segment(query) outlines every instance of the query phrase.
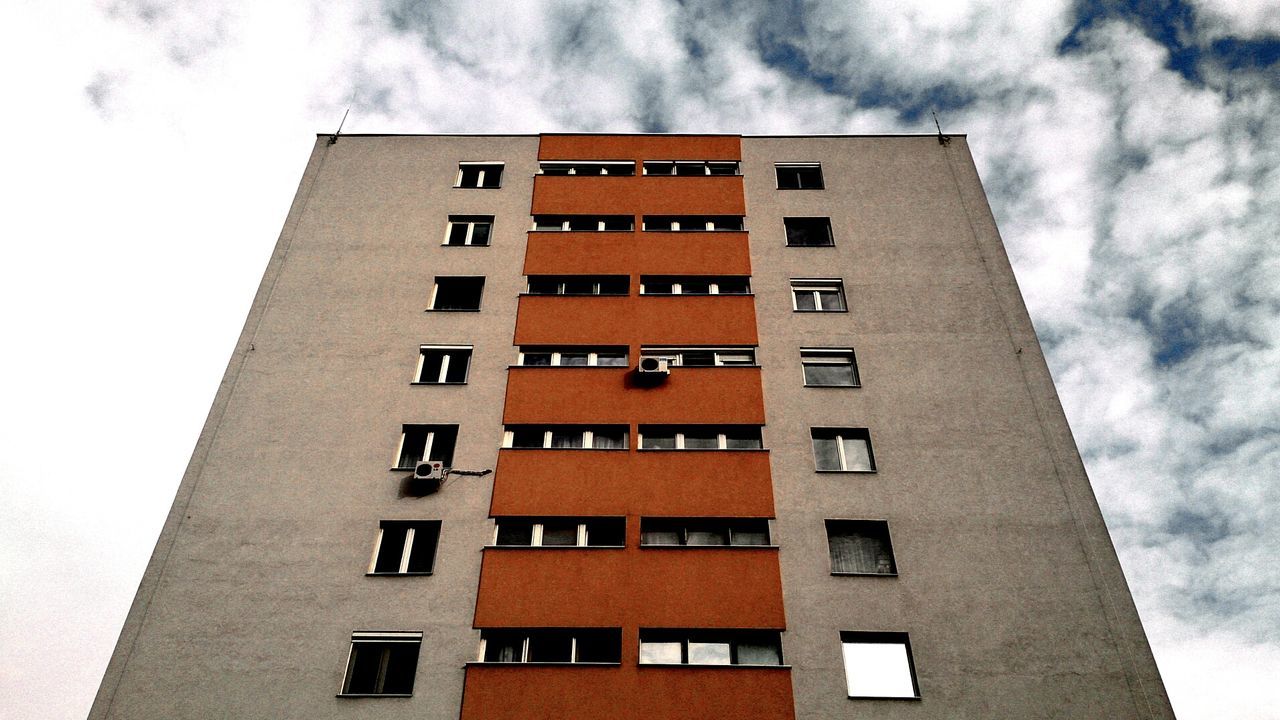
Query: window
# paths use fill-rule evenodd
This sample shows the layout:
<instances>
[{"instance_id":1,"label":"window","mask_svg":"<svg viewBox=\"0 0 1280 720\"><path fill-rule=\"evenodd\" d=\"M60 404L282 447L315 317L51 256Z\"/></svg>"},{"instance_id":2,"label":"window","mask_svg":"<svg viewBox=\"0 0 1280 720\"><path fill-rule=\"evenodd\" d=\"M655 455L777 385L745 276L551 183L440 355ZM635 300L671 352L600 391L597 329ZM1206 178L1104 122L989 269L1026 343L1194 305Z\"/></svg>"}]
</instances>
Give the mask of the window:
<instances>
[{"instance_id":1,"label":"window","mask_svg":"<svg viewBox=\"0 0 1280 720\"><path fill-rule=\"evenodd\" d=\"M621 630L617 628L592 628L588 629L515 629L483 630L479 659L485 663L593 663L616 664L621 663Z\"/></svg>"},{"instance_id":2,"label":"window","mask_svg":"<svg viewBox=\"0 0 1280 720\"><path fill-rule=\"evenodd\" d=\"M831 228L830 219L825 217L790 217L784 219L784 223L787 247L820 247L835 246Z\"/></svg>"},{"instance_id":3,"label":"window","mask_svg":"<svg viewBox=\"0 0 1280 720\"><path fill-rule=\"evenodd\" d=\"M760 426L748 425L688 425L680 426L640 425L639 430L640 438L639 442L641 450L757 450L763 448Z\"/></svg>"},{"instance_id":4,"label":"window","mask_svg":"<svg viewBox=\"0 0 1280 720\"><path fill-rule=\"evenodd\" d=\"M603 175L618 176L635 176L635 161L541 161L539 174L558 176L599 176Z\"/></svg>"},{"instance_id":5,"label":"window","mask_svg":"<svg viewBox=\"0 0 1280 720\"><path fill-rule=\"evenodd\" d=\"M821 163L777 163L775 167L778 189L823 189L824 185Z\"/></svg>"},{"instance_id":6,"label":"window","mask_svg":"<svg viewBox=\"0 0 1280 720\"><path fill-rule=\"evenodd\" d=\"M749 277L741 276L641 276L641 295L675 295L746 294L750 293Z\"/></svg>"},{"instance_id":7,"label":"window","mask_svg":"<svg viewBox=\"0 0 1280 720\"><path fill-rule=\"evenodd\" d=\"M469 365L472 352L471 346L445 346L421 345L414 383L419 384L463 384L467 382Z\"/></svg>"},{"instance_id":8,"label":"window","mask_svg":"<svg viewBox=\"0 0 1280 720\"><path fill-rule=\"evenodd\" d=\"M341 696L411 696L422 637L422 632L371 632L357 631L352 634L350 651Z\"/></svg>"},{"instance_id":9,"label":"window","mask_svg":"<svg viewBox=\"0 0 1280 720\"><path fill-rule=\"evenodd\" d=\"M430 574L433 569L441 524L440 521L398 521L384 520L380 524L368 573L374 575L403 575Z\"/></svg>"},{"instance_id":10,"label":"window","mask_svg":"<svg viewBox=\"0 0 1280 720\"><path fill-rule=\"evenodd\" d=\"M517 365L524 366L593 366L628 367L628 352L626 347L597 347L575 346L543 347L537 346L521 346Z\"/></svg>"},{"instance_id":11,"label":"window","mask_svg":"<svg viewBox=\"0 0 1280 720\"><path fill-rule=\"evenodd\" d=\"M394 470L412 470L417 463L424 460L433 460L442 462L446 466L451 466L457 437L458 425L438 425L404 424Z\"/></svg>"},{"instance_id":12,"label":"window","mask_svg":"<svg viewBox=\"0 0 1280 720\"><path fill-rule=\"evenodd\" d=\"M476 311L480 309L485 277L437 277L433 289L428 309L435 311Z\"/></svg>"},{"instance_id":13,"label":"window","mask_svg":"<svg viewBox=\"0 0 1280 720\"><path fill-rule=\"evenodd\" d=\"M506 425L503 447L511 449L626 449L628 430L626 425L604 425L592 426L570 425Z\"/></svg>"},{"instance_id":14,"label":"window","mask_svg":"<svg viewBox=\"0 0 1280 720\"><path fill-rule=\"evenodd\" d=\"M801 348L801 358L805 386L817 387L859 387L860 383L854 352L851 348Z\"/></svg>"},{"instance_id":15,"label":"window","mask_svg":"<svg viewBox=\"0 0 1280 720\"><path fill-rule=\"evenodd\" d=\"M630 276L528 276L528 293L535 295L615 295L624 296L629 294L630 284Z\"/></svg>"},{"instance_id":16,"label":"window","mask_svg":"<svg viewBox=\"0 0 1280 720\"><path fill-rule=\"evenodd\" d=\"M641 518L641 546L769 546L769 521L762 518Z\"/></svg>"},{"instance_id":17,"label":"window","mask_svg":"<svg viewBox=\"0 0 1280 720\"><path fill-rule=\"evenodd\" d=\"M643 171L645 175L706 176L733 176L739 174L739 163L735 161L699 161L684 160L680 161L643 161Z\"/></svg>"},{"instance_id":18,"label":"window","mask_svg":"<svg viewBox=\"0 0 1280 720\"><path fill-rule=\"evenodd\" d=\"M740 665L782 665L780 634L775 631L730 630L642 630L640 632L640 664Z\"/></svg>"},{"instance_id":19,"label":"window","mask_svg":"<svg viewBox=\"0 0 1280 720\"><path fill-rule=\"evenodd\" d=\"M846 310L845 300L842 281L838 279L792 279L791 284L793 300L793 310L800 312L842 312Z\"/></svg>"},{"instance_id":20,"label":"window","mask_svg":"<svg viewBox=\"0 0 1280 720\"><path fill-rule=\"evenodd\" d=\"M669 231L686 232L709 231L743 231L743 216L643 216L643 231Z\"/></svg>"},{"instance_id":21,"label":"window","mask_svg":"<svg viewBox=\"0 0 1280 720\"><path fill-rule=\"evenodd\" d=\"M876 520L837 520L827 519L826 523L832 574L881 575L897 575L887 522Z\"/></svg>"},{"instance_id":22,"label":"window","mask_svg":"<svg viewBox=\"0 0 1280 720\"><path fill-rule=\"evenodd\" d=\"M867 428L812 428L811 432L816 470L821 471L874 472L875 467Z\"/></svg>"},{"instance_id":23,"label":"window","mask_svg":"<svg viewBox=\"0 0 1280 720\"><path fill-rule=\"evenodd\" d=\"M504 164L487 162L460 162L459 170L455 184L456 188L496 188L500 187Z\"/></svg>"},{"instance_id":24,"label":"window","mask_svg":"<svg viewBox=\"0 0 1280 720\"><path fill-rule=\"evenodd\" d=\"M755 347L716 347L694 348L656 347L643 347L641 351L641 357L653 357L667 359L669 366L678 367L746 366L755 366Z\"/></svg>"},{"instance_id":25,"label":"window","mask_svg":"<svg viewBox=\"0 0 1280 720\"><path fill-rule=\"evenodd\" d=\"M627 215L535 215L533 229L534 231L588 232L629 232L634 230L634 217Z\"/></svg>"},{"instance_id":26,"label":"window","mask_svg":"<svg viewBox=\"0 0 1280 720\"><path fill-rule=\"evenodd\" d=\"M917 699L920 695L907 633L853 632L841 632L841 637L848 696L852 698L896 698Z\"/></svg>"},{"instance_id":27,"label":"window","mask_svg":"<svg viewBox=\"0 0 1280 720\"><path fill-rule=\"evenodd\" d=\"M449 246L489 246L493 220L493 216L482 216L450 215L444 245Z\"/></svg>"},{"instance_id":28,"label":"window","mask_svg":"<svg viewBox=\"0 0 1280 720\"><path fill-rule=\"evenodd\" d=\"M497 518L493 545L503 547L625 547L625 518Z\"/></svg>"}]
</instances>

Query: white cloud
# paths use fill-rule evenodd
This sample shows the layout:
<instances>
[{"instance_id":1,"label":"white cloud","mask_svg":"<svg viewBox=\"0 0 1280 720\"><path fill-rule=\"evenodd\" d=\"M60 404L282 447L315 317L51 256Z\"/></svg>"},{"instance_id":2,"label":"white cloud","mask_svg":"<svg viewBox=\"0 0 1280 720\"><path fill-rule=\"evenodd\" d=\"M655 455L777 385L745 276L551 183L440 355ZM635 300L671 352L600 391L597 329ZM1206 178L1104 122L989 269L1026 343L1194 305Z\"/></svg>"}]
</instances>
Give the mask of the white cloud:
<instances>
[{"instance_id":1,"label":"white cloud","mask_svg":"<svg viewBox=\"0 0 1280 720\"><path fill-rule=\"evenodd\" d=\"M0 119L10 143L4 189L13 236L0 267L0 301L12 350L0 356L0 508L0 646L5 648L0 691L18 717L83 717L296 185L315 131L330 132L351 103L346 132L637 130L656 125L679 131L767 133L929 131L928 107L939 105L945 129L968 132L1029 307L1046 342L1059 389L1181 717L1266 717L1276 700L1265 679L1280 672L1278 610L1266 601L1280 589L1280 494L1266 473L1280 461L1280 313L1280 152L1276 85L1265 77L1206 66L1199 85L1166 68L1166 49L1120 21L1097 22L1068 54L1057 49L1074 22L1071 3L804 3L804 18L789 16L784 4L751 6L638 0L627 3L508 3L501 14L481 4L407 2L392 7L187 2L25 3L0 9L0 44L5 55L4 96L23 101ZM1201 24L1190 42L1279 32L1276 8L1264 3L1200 2ZM50 654L75 671L56 689L42 669ZM30 627L60 628L57 647L28 644ZM72 462L88 458L100 472L76 473ZM1183 354L1168 341L1185 331Z\"/></svg>"}]
</instances>

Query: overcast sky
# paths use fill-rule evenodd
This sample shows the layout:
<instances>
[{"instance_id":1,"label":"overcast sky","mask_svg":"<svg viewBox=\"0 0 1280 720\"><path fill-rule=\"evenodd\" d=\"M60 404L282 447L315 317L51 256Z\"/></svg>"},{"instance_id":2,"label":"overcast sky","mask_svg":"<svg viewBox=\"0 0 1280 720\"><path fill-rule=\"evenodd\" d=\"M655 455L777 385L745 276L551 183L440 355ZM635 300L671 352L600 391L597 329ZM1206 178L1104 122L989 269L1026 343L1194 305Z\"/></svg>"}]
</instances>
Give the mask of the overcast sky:
<instances>
[{"instance_id":1,"label":"overcast sky","mask_svg":"<svg viewBox=\"0 0 1280 720\"><path fill-rule=\"evenodd\" d=\"M510 8L478 2L284 2L9 0L0 6L0 129L5 139L0 180L0 718L84 718L287 211L316 133L331 132L350 105L345 131L363 133L602 131L781 133L929 132L936 108L946 131L966 133L1176 710L1182 718L1280 718L1280 185L1280 4L1272 0L997 2L512 2Z\"/></svg>"}]
</instances>

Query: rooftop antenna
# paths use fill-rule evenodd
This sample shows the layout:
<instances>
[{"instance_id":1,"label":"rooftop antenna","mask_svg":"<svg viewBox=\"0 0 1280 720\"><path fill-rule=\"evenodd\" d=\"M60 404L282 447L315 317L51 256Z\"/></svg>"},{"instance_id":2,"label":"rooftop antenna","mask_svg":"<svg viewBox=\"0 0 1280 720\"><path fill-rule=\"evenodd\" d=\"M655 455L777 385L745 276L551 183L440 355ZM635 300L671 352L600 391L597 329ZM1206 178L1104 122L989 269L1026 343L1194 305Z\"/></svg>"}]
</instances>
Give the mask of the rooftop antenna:
<instances>
[{"instance_id":1,"label":"rooftop antenna","mask_svg":"<svg viewBox=\"0 0 1280 720\"><path fill-rule=\"evenodd\" d=\"M350 107L348 107L345 112L338 129L335 133L331 135L328 141L328 145L334 145L337 141L350 109Z\"/></svg>"},{"instance_id":2,"label":"rooftop antenna","mask_svg":"<svg viewBox=\"0 0 1280 720\"><path fill-rule=\"evenodd\" d=\"M936 114L937 113L931 110L931 113L935 122L935 126L937 127L938 136L938 141L940 145L945 146L949 145L950 137L943 134Z\"/></svg>"}]
</instances>

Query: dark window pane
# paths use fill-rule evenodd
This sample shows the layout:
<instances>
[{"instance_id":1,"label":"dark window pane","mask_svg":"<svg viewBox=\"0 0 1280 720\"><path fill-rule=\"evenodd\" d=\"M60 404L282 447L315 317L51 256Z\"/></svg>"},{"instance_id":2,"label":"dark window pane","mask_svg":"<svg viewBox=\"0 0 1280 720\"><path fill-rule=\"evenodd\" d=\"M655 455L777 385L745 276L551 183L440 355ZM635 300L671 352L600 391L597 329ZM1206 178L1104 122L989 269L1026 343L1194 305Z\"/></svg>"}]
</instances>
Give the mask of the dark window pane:
<instances>
[{"instance_id":1,"label":"dark window pane","mask_svg":"<svg viewBox=\"0 0 1280 720\"><path fill-rule=\"evenodd\" d=\"M407 525L397 523L393 524L388 523L382 527L382 536L374 569L374 573L398 573L400 567L407 531Z\"/></svg>"},{"instance_id":2,"label":"dark window pane","mask_svg":"<svg viewBox=\"0 0 1280 720\"><path fill-rule=\"evenodd\" d=\"M682 294L691 294L702 295L709 294L711 282L707 279L697 278L686 278L681 280Z\"/></svg>"},{"instance_id":3,"label":"dark window pane","mask_svg":"<svg viewBox=\"0 0 1280 720\"><path fill-rule=\"evenodd\" d=\"M543 352L533 351L531 352L523 352L522 364L525 366L550 366L552 362L552 352Z\"/></svg>"},{"instance_id":4,"label":"dark window pane","mask_svg":"<svg viewBox=\"0 0 1280 720\"><path fill-rule=\"evenodd\" d=\"M491 224L486 222L478 222L474 224L472 232L471 245L476 246L488 246L491 230Z\"/></svg>"},{"instance_id":5,"label":"dark window pane","mask_svg":"<svg viewBox=\"0 0 1280 720\"><path fill-rule=\"evenodd\" d=\"M741 231L743 228L743 222L741 217L733 216L720 216L709 219L714 230L723 231Z\"/></svg>"},{"instance_id":6,"label":"dark window pane","mask_svg":"<svg viewBox=\"0 0 1280 720\"><path fill-rule=\"evenodd\" d=\"M420 572L424 573L432 571L438 540L439 524L421 524L416 527L407 570L409 572Z\"/></svg>"},{"instance_id":7,"label":"dark window pane","mask_svg":"<svg viewBox=\"0 0 1280 720\"><path fill-rule=\"evenodd\" d=\"M446 353L438 350L429 350L423 352L422 371L418 379L419 382L430 383L435 383L439 382L440 370Z\"/></svg>"},{"instance_id":8,"label":"dark window pane","mask_svg":"<svg viewBox=\"0 0 1280 720\"><path fill-rule=\"evenodd\" d=\"M589 353L586 351L574 351L570 352L560 352L560 366L587 366L589 363Z\"/></svg>"},{"instance_id":9,"label":"dark window pane","mask_svg":"<svg viewBox=\"0 0 1280 720\"><path fill-rule=\"evenodd\" d=\"M621 658L621 639L619 630L610 629L606 630L596 630L580 631L576 632L577 644L577 653L576 662L591 663L619 663Z\"/></svg>"},{"instance_id":10,"label":"dark window pane","mask_svg":"<svg viewBox=\"0 0 1280 720\"><path fill-rule=\"evenodd\" d=\"M730 162L718 163L708 163L709 175L737 175L737 163Z\"/></svg>"},{"instance_id":11,"label":"dark window pane","mask_svg":"<svg viewBox=\"0 0 1280 720\"><path fill-rule=\"evenodd\" d=\"M803 366L806 385L825 386L853 386L857 384L857 379L851 364L833 364L824 363L820 364L807 364Z\"/></svg>"},{"instance_id":12,"label":"dark window pane","mask_svg":"<svg viewBox=\"0 0 1280 720\"><path fill-rule=\"evenodd\" d=\"M672 281L657 279L646 279L644 282L644 290L646 294L672 294L674 284Z\"/></svg>"},{"instance_id":13,"label":"dark window pane","mask_svg":"<svg viewBox=\"0 0 1280 720\"><path fill-rule=\"evenodd\" d=\"M626 447L627 427L600 427L594 429L592 447L595 449L623 449Z\"/></svg>"},{"instance_id":14,"label":"dark window pane","mask_svg":"<svg viewBox=\"0 0 1280 720\"><path fill-rule=\"evenodd\" d=\"M818 292L821 309L828 311L840 311L845 310L843 294L837 290L822 290Z\"/></svg>"},{"instance_id":15,"label":"dark window pane","mask_svg":"<svg viewBox=\"0 0 1280 720\"><path fill-rule=\"evenodd\" d=\"M728 528L722 523L714 521L702 521L692 525L687 529L686 544L693 546L708 546L729 545L729 539Z\"/></svg>"},{"instance_id":16,"label":"dark window pane","mask_svg":"<svg viewBox=\"0 0 1280 720\"><path fill-rule=\"evenodd\" d=\"M740 449L760 449L763 447L760 429L757 427L744 428L740 427L737 427L726 430L726 448L731 450Z\"/></svg>"},{"instance_id":17,"label":"dark window pane","mask_svg":"<svg viewBox=\"0 0 1280 720\"><path fill-rule=\"evenodd\" d=\"M817 470L841 470L838 447L834 437L819 436L815 430L812 440Z\"/></svg>"},{"instance_id":18,"label":"dark window pane","mask_svg":"<svg viewBox=\"0 0 1280 720\"><path fill-rule=\"evenodd\" d=\"M540 427L523 427L512 430L513 435L512 444L512 448L540 448L544 447L545 428Z\"/></svg>"},{"instance_id":19,"label":"dark window pane","mask_svg":"<svg viewBox=\"0 0 1280 720\"><path fill-rule=\"evenodd\" d=\"M780 647L776 637L772 638L762 637L748 637L739 641L735 644L736 656L736 664L745 665L780 665L782 661Z\"/></svg>"},{"instance_id":20,"label":"dark window pane","mask_svg":"<svg viewBox=\"0 0 1280 720\"><path fill-rule=\"evenodd\" d=\"M769 545L768 520L738 520L731 525L731 545Z\"/></svg>"},{"instance_id":21,"label":"dark window pane","mask_svg":"<svg viewBox=\"0 0 1280 720\"><path fill-rule=\"evenodd\" d=\"M675 167L676 171L676 175L682 176L701 175L706 175L705 165L701 163L677 163Z\"/></svg>"},{"instance_id":22,"label":"dark window pane","mask_svg":"<svg viewBox=\"0 0 1280 720\"><path fill-rule=\"evenodd\" d=\"M813 291L805 288L797 288L792 290L795 297L796 309L802 311L810 311L817 310L816 299Z\"/></svg>"},{"instance_id":23,"label":"dark window pane","mask_svg":"<svg viewBox=\"0 0 1280 720\"><path fill-rule=\"evenodd\" d=\"M381 672L385 649L385 645L377 643L353 643L351 655L347 686L344 692L352 694L378 694L378 680Z\"/></svg>"},{"instance_id":24,"label":"dark window pane","mask_svg":"<svg viewBox=\"0 0 1280 720\"><path fill-rule=\"evenodd\" d=\"M551 448L579 448L583 447L583 431L577 428L567 429L557 429L553 428L551 436Z\"/></svg>"},{"instance_id":25,"label":"dark window pane","mask_svg":"<svg viewBox=\"0 0 1280 720\"><path fill-rule=\"evenodd\" d=\"M829 246L833 245L829 218L785 218L784 222L786 233L787 245L792 246L808 247Z\"/></svg>"},{"instance_id":26,"label":"dark window pane","mask_svg":"<svg viewBox=\"0 0 1280 720\"><path fill-rule=\"evenodd\" d=\"M462 383L466 381L469 362L471 356L471 352L466 350L455 350L448 353L450 360L445 378L445 382L454 383Z\"/></svg>"},{"instance_id":27,"label":"dark window pane","mask_svg":"<svg viewBox=\"0 0 1280 720\"><path fill-rule=\"evenodd\" d=\"M456 443L457 431L457 426L431 426L434 431L434 437L428 459L442 462L446 466L451 466Z\"/></svg>"},{"instance_id":28,"label":"dark window pane","mask_svg":"<svg viewBox=\"0 0 1280 720\"><path fill-rule=\"evenodd\" d=\"M563 226L564 218L557 216L535 216L535 230L562 230Z\"/></svg>"},{"instance_id":29,"label":"dark window pane","mask_svg":"<svg viewBox=\"0 0 1280 720\"><path fill-rule=\"evenodd\" d=\"M504 519L499 521L496 541L496 545L529 546L532 542L532 533L533 523L529 521Z\"/></svg>"},{"instance_id":30,"label":"dark window pane","mask_svg":"<svg viewBox=\"0 0 1280 720\"><path fill-rule=\"evenodd\" d=\"M451 225L448 241L448 244L452 246L460 246L465 244L469 223L456 222Z\"/></svg>"},{"instance_id":31,"label":"dark window pane","mask_svg":"<svg viewBox=\"0 0 1280 720\"><path fill-rule=\"evenodd\" d=\"M604 229L607 231L629 231L633 230L633 220L631 216L608 216L604 218Z\"/></svg>"},{"instance_id":32,"label":"dark window pane","mask_svg":"<svg viewBox=\"0 0 1280 720\"><path fill-rule=\"evenodd\" d=\"M605 295L627 295L629 292L629 278L621 276L612 276L600 278L600 294Z\"/></svg>"},{"instance_id":33,"label":"dark window pane","mask_svg":"<svg viewBox=\"0 0 1280 720\"><path fill-rule=\"evenodd\" d=\"M542 174L554 176L566 176L570 174L571 166L565 165L543 165L541 168Z\"/></svg>"},{"instance_id":34,"label":"dark window pane","mask_svg":"<svg viewBox=\"0 0 1280 720\"><path fill-rule=\"evenodd\" d=\"M597 279L590 277L572 277L563 279L564 290L564 294L582 295L597 293Z\"/></svg>"},{"instance_id":35,"label":"dark window pane","mask_svg":"<svg viewBox=\"0 0 1280 720\"><path fill-rule=\"evenodd\" d=\"M655 519L643 519L641 533L641 545L683 545L683 527L677 522Z\"/></svg>"},{"instance_id":36,"label":"dark window pane","mask_svg":"<svg viewBox=\"0 0 1280 720\"><path fill-rule=\"evenodd\" d=\"M716 359L716 352L708 350L688 350L686 351L681 351L681 366L698 367L714 366Z\"/></svg>"},{"instance_id":37,"label":"dark window pane","mask_svg":"<svg viewBox=\"0 0 1280 720\"><path fill-rule=\"evenodd\" d=\"M668 231L672 229L672 224L676 219L668 216L649 216L644 218L644 224L645 230L650 230Z\"/></svg>"},{"instance_id":38,"label":"dark window pane","mask_svg":"<svg viewBox=\"0 0 1280 720\"><path fill-rule=\"evenodd\" d=\"M402 642L389 644L387 666L385 670L383 686L381 690L383 694L412 694L420 644Z\"/></svg>"},{"instance_id":39,"label":"dark window pane","mask_svg":"<svg viewBox=\"0 0 1280 720\"><path fill-rule=\"evenodd\" d=\"M530 635L528 662L555 662L566 663L572 661L572 651L573 639L570 634L562 631L556 632L534 633Z\"/></svg>"},{"instance_id":40,"label":"dark window pane","mask_svg":"<svg viewBox=\"0 0 1280 720\"><path fill-rule=\"evenodd\" d=\"M684 449L719 449L719 434L715 429L697 428L689 428L684 433Z\"/></svg>"},{"instance_id":41,"label":"dark window pane","mask_svg":"<svg viewBox=\"0 0 1280 720\"><path fill-rule=\"evenodd\" d=\"M717 278L718 290L719 294L746 294L750 292L749 281L747 278Z\"/></svg>"},{"instance_id":42,"label":"dark window pane","mask_svg":"<svg viewBox=\"0 0 1280 720\"><path fill-rule=\"evenodd\" d=\"M675 163L651 162L645 162L644 167L647 174L654 175L670 175L674 173L675 167Z\"/></svg>"},{"instance_id":43,"label":"dark window pane","mask_svg":"<svg viewBox=\"0 0 1280 720\"><path fill-rule=\"evenodd\" d=\"M676 444L674 434L655 434L643 433L642 449L675 449Z\"/></svg>"},{"instance_id":44,"label":"dark window pane","mask_svg":"<svg viewBox=\"0 0 1280 720\"><path fill-rule=\"evenodd\" d=\"M887 524L880 521L844 521L828 520L827 525L832 573L891 574L896 572Z\"/></svg>"},{"instance_id":45,"label":"dark window pane","mask_svg":"<svg viewBox=\"0 0 1280 720\"><path fill-rule=\"evenodd\" d=\"M433 309L440 310L479 310L484 283L484 278L437 278L437 288Z\"/></svg>"},{"instance_id":46,"label":"dark window pane","mask_svg":"<svg viewBox=\"0 0 1280 720\"><path fill-rule=\"evenodd\" d=\"M523 662L523 649L524 635L516 633L494 632L484 634L485 644L484 662Z\"/></svg>"},{"instance_id":47,"label":"dark window pane","mask_svg":"<svg viewBox=\"0 0 1280 720\"><path fill-rule=\"evenodd\" d=\"M587 545L592 546L625 546L625 520L621 518L603 518L586 521L587 529Z\"/></svg>"},{"instance_id":48,"label":"dark window pane","mask_svg":"<svg viewBox=\"0 0 1280 720\"><path fill-rule=\"evenodd\" d=\"M574 521L553 520L545 522L543 527L542 546L577 546L578 522Z\"/></svg>"},{"instance_id":49,"label":"dark window pane","mask_svg":"<svg viewBox=\"0 0 1280 720\"><path fill-rule=\"evenodd\" d=\"M597 353L597 365L602 366L627 366L627 353L624 351L604 351Z\"/></svg>"},{"instance_id":50,"label":"dark window pane","mask_svg":"<svg viewBox=\"0 0 1280 720\"><path fill-rule=\"evenodd\" d=\"M579 217L571 217L569 219L569 229L572 231L584 231L589 232L598 230L599 222L597 218L589 216Z\"/></svg>"},{"instance_id":51,"label":"dark window pane","mask_svg":"<svg viewBox=\"0 0 1280 720\"><path fill-rule=\"evenodd\" d=\"M486 188L496 188L500 186L503 166L496 165L490 166L483 166L484 172L482 182L482 186Z\"/></svg>"},{"instance_id":52,"label":"dark window pane","mask_svg":"<svg viewBox=\"0 0 1280 720\"><path fill-rule=\"evenodd\" d=\"M479 186L479 179L481 171L479 166L463 166L461 169L461 179L459 185L465 188L474 188Z\"/></svg>"},{"instance_id":53,"label":"dark window pane","mask_svg":"<svg viewBox=\"0 0 1280 720\"><path fill-rule=\"evenodd\" d=\"M535 277L529 277L528 290L529 294L548 295L559 294L561 291L561 281L557 278Z\"/></svg>"}]
</instances>

